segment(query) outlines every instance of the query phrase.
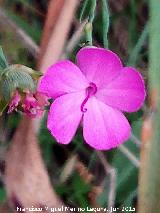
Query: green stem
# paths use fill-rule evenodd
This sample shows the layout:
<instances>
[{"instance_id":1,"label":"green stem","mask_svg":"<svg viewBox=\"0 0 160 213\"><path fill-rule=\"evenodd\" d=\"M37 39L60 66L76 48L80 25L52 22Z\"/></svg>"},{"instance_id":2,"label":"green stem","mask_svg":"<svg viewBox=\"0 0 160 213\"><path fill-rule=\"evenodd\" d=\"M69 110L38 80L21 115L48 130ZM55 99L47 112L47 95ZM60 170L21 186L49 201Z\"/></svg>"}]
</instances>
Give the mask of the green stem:
<instances>
[{"instance_id":1,"label":"green stem","mask_svg":"<svg viewBox=\"0 0 160 213\"><path fill-rule=\"evenodd\" d=\"M156 0L150 0L150 17L149 36L150 40L149 47L149 60L150 64L149 69L149 95L151 100L151 104L152 116L150 115L146 121L144 127L143 135L144 141L143 149L141 155L142 160L141 165L139 187L139 213L160 213L160 97L160 38L160 24L159 26L160 14L159 10L160 6L160 1Z\"/></svg>"},{"instance_id":2,"label":"green stem","mask_svg":"<svg viewBox=\"0 0 160 213\"><path fill-rule=\"evenodd\" d=\"M94 18L95 16L95 12L96 8L97 0L91 0L91 6L89 18L89 22L93 23Z\"/></svg>"},{"instance_id":3,"label":"green stem","mask_svg":"<svg viewBox=\"0 0 160 213\"><path fill-rule=\"evenodd\" d=\"M97 0L91 0L91 6L90 10L88 23L86 25L85 29L86 37L88 44L88 45L92 45L93 43L92 35L93 27L93 23L95 16L95 12L96 8Z\"/></svg>"},{"instance_id":4,"label":"green stem","mask_svg":"<svg viewBox=\"0 0 160 213\"><path fill-rule=\"evenodd\" d=\"M86 40L88 45L92 46L93 41L92 40L92 23L88 22L85 27Z\"/></svg>"},{"instance_id":5,"label":"green stem","mask_svg":"<svg viewBox=\"0 0 160 213\"><path fill-rule=\"evenodd\" d=\"M109 13L107 1L109 0L102 0L102 18L103 34L103 44L105 48L108 48L108 36L107 38L109 27L109 20L110 22L109 17Z\"/></svg>"},{"instance_id":6,"label":"green stem","mask_svg":"<svg viewBox=\"0 0 160 213\"><path fill-rule=\"evenodd\" d=\"M83 16L89 2L89 0L85 0L82 7L80 14L80 19L79 17L80 21L81 22L82 22Z\"/></svg>"}]
</instances>

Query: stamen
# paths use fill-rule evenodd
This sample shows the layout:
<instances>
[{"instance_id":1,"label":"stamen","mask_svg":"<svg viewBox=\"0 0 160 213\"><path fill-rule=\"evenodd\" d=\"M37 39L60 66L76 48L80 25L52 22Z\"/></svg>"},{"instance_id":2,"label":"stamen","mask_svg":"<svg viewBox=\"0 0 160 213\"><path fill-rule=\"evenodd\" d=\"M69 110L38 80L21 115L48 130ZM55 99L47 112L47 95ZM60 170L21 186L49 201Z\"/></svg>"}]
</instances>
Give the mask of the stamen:
<instances>
[{"instance_id":1,"label":"stamen","mask_svg":"<svg viewBox=\"0 0 160 213\"><path fill-rule=\"evenodd\" d=\"M97 88L95 84L91 82L89 86L89 87L86 88L86 97L82 103L81 106L81 110L83 113L87 111L87 108L84 108L85 105L90 97L94 95L97 91Z\"/></svg>"}]
</instances>

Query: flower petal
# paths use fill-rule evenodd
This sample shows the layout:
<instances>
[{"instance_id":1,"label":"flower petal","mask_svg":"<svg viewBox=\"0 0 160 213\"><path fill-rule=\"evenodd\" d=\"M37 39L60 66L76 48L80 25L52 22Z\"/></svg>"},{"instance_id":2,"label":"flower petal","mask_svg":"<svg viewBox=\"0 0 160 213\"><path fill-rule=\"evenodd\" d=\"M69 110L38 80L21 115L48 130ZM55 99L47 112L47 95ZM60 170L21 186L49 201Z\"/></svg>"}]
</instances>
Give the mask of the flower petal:
<instances>
[{"instance_id":1,"label":"flower petal","mask_svg":"<svg viewBox=\"0 0 160 213\"><path fill-rule=\"evenodd\" d=\"M38 88L38 91L43 93L47 95L49 97L55 98L61 95L72 92L76 92L85 89L88 85L88 83L85 77L77 66L68 60L64 60L57 63L48 68L47 72L46 73L40 80Z\"/></svg>"},{"instance_id":2,"label":"flower petal","mask_svg":"<svg viewBox=\"0 0 160 213\"><path fill-rule=\"evenodd\" d=\"M122 68L122 64L118 56L114 53L112 51L101 48L91 47L84 47L86 48L82 48L77 54L77 63L81 70L89 81L94 83L98 86L97 87L101 88L105 86L120 73L120 71Z\"/></svg>"},{"instance_id":3,"label":"flower petal","mask_svg":"<svg viewBox=\"0 0 160 213\"><path fill-rule=\"evenodd\" d=\"M102 102L93 97L87 102L86 107L88 109L83 118L83 133L86 143L87 143L92 147L98 150L108 150L112 148L116 147L128 139L130 134L130 126L127 120L123 114L121 112L106 105Z\"/></svg>"},{"instance_id":4,"label":"flower petal","mask_svg":"<svg viewBox=\"0 0 160 213\"><path fill-rule=\"evenodd\" d=\"M76 92L78 93L73 93L64 95L56 99L51 106L49 112L47 126L51 133L56 139L58 142L63 144L67 144L71 141L75 134L82 117L82 113L80 107L81 104L85 96L86 95L82 92Z\"/></svg>"},{"instance_id":5,"label":"flower petal","mask_svg":"<svg viewBox=\"0 0 160 213\"><path fill-rule=\"evenodd\" d=\"M139 72L132 68L126 67L121 70L121 74L109 84L104 88L100 90L96 93L96 97L100 100L104 102L106 104L116 108L123 111L129 112L133 112L138 110L142 105L144 101L145 97L145 89L144 82Z\"/></svg>"}]
</instances>

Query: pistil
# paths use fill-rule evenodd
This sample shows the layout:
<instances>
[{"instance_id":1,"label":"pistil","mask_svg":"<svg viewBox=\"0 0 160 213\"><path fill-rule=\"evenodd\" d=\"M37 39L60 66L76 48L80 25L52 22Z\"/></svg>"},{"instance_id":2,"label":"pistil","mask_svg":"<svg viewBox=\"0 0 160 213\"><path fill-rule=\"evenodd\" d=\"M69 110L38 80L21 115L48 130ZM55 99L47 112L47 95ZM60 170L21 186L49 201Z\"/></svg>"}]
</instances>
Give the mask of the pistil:
<instances>
[{"instance_id":1,"label":"pistil","mask_svg":"<svg viewBox=\"0 0 160 213\"><path fill-rule=\"evenodd\" d=\"M86 89L86 97L82 103L81 106L81 110L84 114L87 110L87 108L85 108L85 106L90 97L94 95L97 91L97 87L92 81Z\"/></svg>"}]
</instances>

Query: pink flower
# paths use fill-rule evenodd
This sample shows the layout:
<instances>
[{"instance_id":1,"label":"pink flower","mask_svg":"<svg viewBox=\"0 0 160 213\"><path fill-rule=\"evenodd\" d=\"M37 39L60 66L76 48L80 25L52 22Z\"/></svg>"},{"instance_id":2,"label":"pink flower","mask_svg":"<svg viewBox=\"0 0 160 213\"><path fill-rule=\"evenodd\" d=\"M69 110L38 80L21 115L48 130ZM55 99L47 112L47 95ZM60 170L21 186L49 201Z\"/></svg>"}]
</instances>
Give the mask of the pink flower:
<instances>
[{"instance_id":1,"label":"pink flower","mask_svg":"<svg viewBox=\"0 0 160 213\"><path fill-rule=\"evenodd\" d=\"M29 90L25 92L20 94L17 89L14 93L14 94L9 105L8 113L12 113L17 108L30 117L32 117L32 118L41 116L43 114L44 108L45 106L49 105L48 99L43 93L37 92L33 94L33 93L29 91Z\"/></svg>"},{"instance_id":2,"label":"pink flower","mask_svg":"<svg viewBox=\"0 0 160 213\"><path fill-rule=\"evenodd\" d=\"M133 112L138 110L143 104L145 97L145 89L143 80L139 72L135 69L131 67L123 67L119 57L111 51L102 48L90 47L85 47L80 50L77 55L77 66L68 60L61 61L51 66L46 73L41 79L39 83L39 91L55 99L50 108L47 126L51 133L57 140L59 143L66 144L70 143L82 119L83 127L83 135L86 142L88 144L92 147L99 150L107 150L118 146L129 138L131 127L122 112Z\"/></svg>"},{"instance_id":3,"label":"pink flower","mask_svg":"<svg viewBox=\"0 0 160 213\"><path fill-rule=\"evenodd\" d=\"M9 105L8 113L12 113L17 107L18 106L21 99L21 98L18 91L16 90L14 95L13 96Z\"/></svg>"},{"instance_id":4,"label":"pink flower","mask_svg":"<svg viewBox=\"0 0 160 213\"><path fill-rule=\"evenodd\" d=\"M40 106L43 110L45 106L49 105L48 98L48 97L44 95L44 94L40 92L36 92L35 95L34 95L38 102L39 108Z\"/></svg>"},{"instance_id":5,"label":"pink flower","mask_svg":"<svg viewBox=\"0 0 160 213\"><path fill-rule=\"evenodd\" d=\"M24 113L30 117L32 117L32 118L41 116L43 114L44 106L48 105L48 100L47 102L46 96L45 96L42 94L38 92L33 96L34 95L28 92L25 97L22 104L23 110Z\"/></svg>"}]
</instances>

